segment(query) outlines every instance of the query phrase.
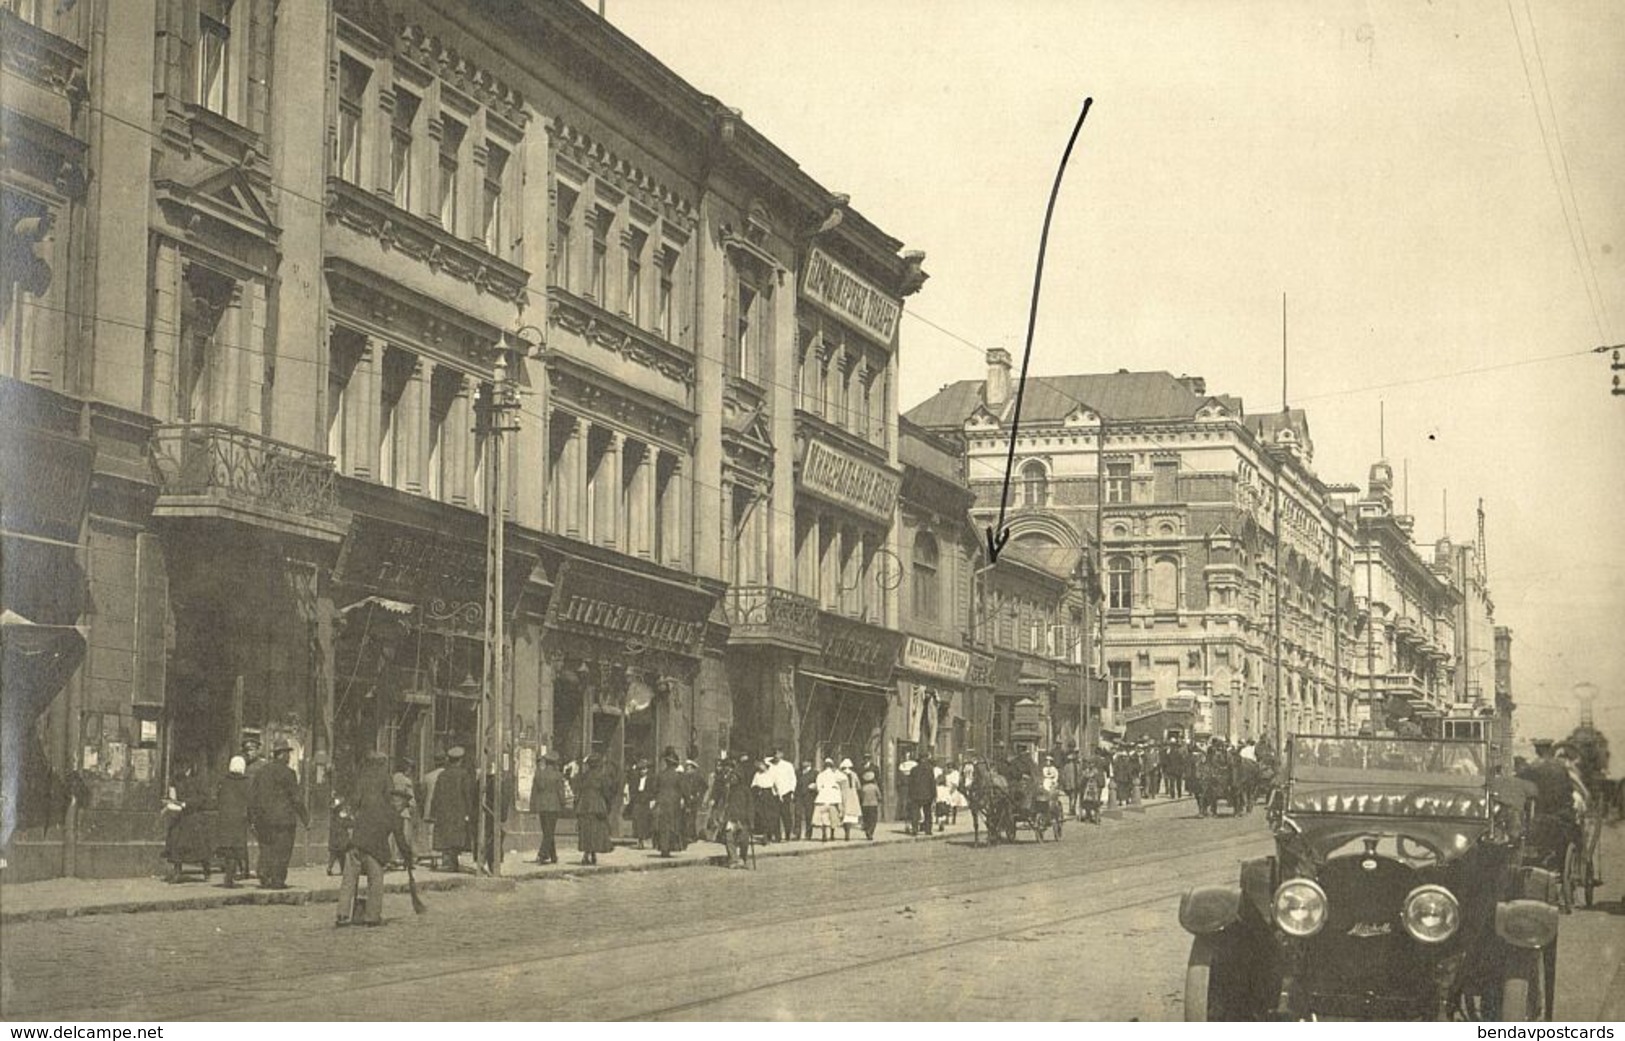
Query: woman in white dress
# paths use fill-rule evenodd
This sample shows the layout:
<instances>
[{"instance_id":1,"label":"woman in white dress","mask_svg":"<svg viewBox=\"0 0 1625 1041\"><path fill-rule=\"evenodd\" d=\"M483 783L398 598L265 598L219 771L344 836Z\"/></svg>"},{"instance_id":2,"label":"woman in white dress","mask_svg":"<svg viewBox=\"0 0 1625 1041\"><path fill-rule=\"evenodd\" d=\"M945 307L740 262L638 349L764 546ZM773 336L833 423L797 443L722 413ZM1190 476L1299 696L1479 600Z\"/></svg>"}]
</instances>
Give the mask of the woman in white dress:
<instances>
[{"instance_id":1,"label":"woman in white dress","mask_svg":"<svg viewBox=\"0 0 1625 1041\"><path fill-rule=\"evenodd\" d=\"M842 816L842 785L846 783L845 776L836 768L833 758L825 758L823 768L814 781L816 791L814 802L813 824L821 831L820 840L827 842L832 838L834 827L840 823Z\"/></svg>"},{"instance_id":2,"label":"woman in white dress","mask_svg":"<svg viewBox=\"0 0 1625 1041\"><path fill-rule=\"evenodd\" d=\"M850 840L851 828L861 824L861 803L859 795L860 783L850 758L843 758L840 765L841 782L839 788L841 800L841 820L844 840Z\"/></svg>"}]
</instances>

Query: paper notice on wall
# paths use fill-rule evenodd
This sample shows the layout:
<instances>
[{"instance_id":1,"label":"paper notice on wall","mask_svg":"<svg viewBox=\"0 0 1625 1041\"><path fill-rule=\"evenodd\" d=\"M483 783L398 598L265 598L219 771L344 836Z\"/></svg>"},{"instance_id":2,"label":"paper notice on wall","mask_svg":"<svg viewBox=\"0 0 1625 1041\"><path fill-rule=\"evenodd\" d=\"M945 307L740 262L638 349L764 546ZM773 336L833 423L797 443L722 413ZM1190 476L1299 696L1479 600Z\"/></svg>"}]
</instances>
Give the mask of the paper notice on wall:
<instances>
[{"instance_id":1,"label":"paper notice on wall","mask_svg":"<svg viewBox=\"0 0 1625 1041\"><path fill-rule=\"evenodd\" d=\"M114 778L122 778L126 770L128 761L126 744L122 742L107 742L106 747L106 757L105 772L107 776Z\"/></svg>"},{"instance_id":2,"label":"paper notice on wall","mask_svg":"<svg viewBox=\"0 0 1625 1041\"><path fill-rule=\"evenodd\" d=\"M81 768L86 771L93 771L97 770L99 763L99 750L94 746L86 745L83 750L82 764Z\"/></svg>"},{"instance_id":3,"label":"paper notice on wall","mask_svg":"<svg viewBox=\"0 0 1625 1041\"><path fill-rule=\"evenodd\" d=\"M517 754L517 765L515 781L515 799L516 807L519 812L530 812L530 789L536 771L537 751L528 747L520 747Z\"/></svg>"},{"instance_id":4,"label":"paper notice on wall","mask_svg":"<svg viewBox=\"0 0 1625 1041\"><path fill-rule=\"evenodd\" d=\"M158 740L158 724L156 720L142 719L139 723L139 742L143 744L155 744Z\"/></svg>"},{"instance_id":5,"label":"paper notice on wall","mask_svg":"<svg viewBox=\"0 0 1625 1041\"><path fill-rule=\"evenodd\" d=\"M153 766L155 759L155 750L146 748L133 749L130 754L131 780L138 782L147 782L153 780Z\"/></svg>"}]
</instances>

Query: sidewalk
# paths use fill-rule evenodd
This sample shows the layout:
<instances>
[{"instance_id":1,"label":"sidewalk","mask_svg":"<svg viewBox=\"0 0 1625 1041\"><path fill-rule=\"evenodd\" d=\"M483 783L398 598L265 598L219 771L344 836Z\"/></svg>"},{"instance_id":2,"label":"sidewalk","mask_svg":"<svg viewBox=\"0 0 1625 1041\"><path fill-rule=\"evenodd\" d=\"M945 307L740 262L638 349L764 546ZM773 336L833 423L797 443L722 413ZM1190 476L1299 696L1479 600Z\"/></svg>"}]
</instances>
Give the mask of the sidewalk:
<instances>
[{"instance_id":1,"label":"sidewalk","mask_svg":"<svg viewBox=\"0 0 1625 1041\"><path fill-rule=\"evenodd\" d=\"M92 915L208 909L227 906L337 903L340 877L327 875L321 866L291 868L288 874L289 890L260 890L252 880L234 889L223 888L216 875L209 883L194 877L174 885L156 877L116 879L54 879L6 885L0 880L0 925ZM724 856L722 845L700 841L666 859L651 849L641 850L621 843L596 866L580 866L572 843L561 842L561 864L543 866L533 863L534 852L509 851L503 862L503 875L495 878L473 874L465 864L464 873L454 875L424 868L414 871L420 893L475 887L506 890L521 882L614 873L721 864ZM929 836L908 836L901 822L882 822L873 841L865 841L856 827L853 840L783 842L756 846L757 860L855 851L886 844L961 838L968 840L973 833L968 812L960 812L959 822ZM1160 810L1170 811L1189 800L1156 799L1127 810L1135 818ZM387 892L404 893L408 889L405 871L390 871ZM1124 812L1107 811L1107 819L1123 818ZM1089 826L1068 822L1071 829Z\"/></svg>"}]
</instances>

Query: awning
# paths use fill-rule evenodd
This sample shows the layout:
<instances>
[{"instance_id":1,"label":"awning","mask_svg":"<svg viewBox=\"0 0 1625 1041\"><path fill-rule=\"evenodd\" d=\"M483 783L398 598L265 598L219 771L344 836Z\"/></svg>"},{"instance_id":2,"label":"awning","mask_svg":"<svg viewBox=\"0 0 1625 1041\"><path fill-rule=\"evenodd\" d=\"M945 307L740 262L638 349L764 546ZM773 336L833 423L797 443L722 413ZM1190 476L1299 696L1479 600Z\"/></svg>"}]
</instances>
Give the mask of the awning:
<instances>
[{"instance_id":1,"label":"awning","mask_svg":"<svg viewBox=\"0 0 1625 1041\"><path fill-rule=\"evenodd\" d=\"M417 609L415 605L401 601L393 600L378 596L370 596L340 609L340 614L345 615L353 610L367 606L375 606L399 615L409 615Z\"/></svg>"},{"instance_id":2,"label":"awning","mask_svg":"<svg viewBox=\"0 0 1625 1041\"><path fill-rule=\"evenodd\" d=\"M856 692L889 698L893 692L891 687L805 669L799 669L798 675Z\"/></svg>"}]
</instances>

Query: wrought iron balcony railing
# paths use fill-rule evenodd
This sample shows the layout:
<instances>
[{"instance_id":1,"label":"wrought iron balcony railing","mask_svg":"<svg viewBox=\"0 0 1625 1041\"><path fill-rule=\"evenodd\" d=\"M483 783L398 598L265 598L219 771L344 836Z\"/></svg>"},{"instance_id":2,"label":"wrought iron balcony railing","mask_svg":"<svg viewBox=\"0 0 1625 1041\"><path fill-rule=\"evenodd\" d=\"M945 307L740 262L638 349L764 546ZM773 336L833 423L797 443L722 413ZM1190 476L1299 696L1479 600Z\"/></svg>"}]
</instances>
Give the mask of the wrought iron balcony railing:
<instances>
[{"instance_id":1,"label":"wrought iron balcony railing","mask_svg":"<svg viewBox=\"0 0 1625 1041\"><path fill-rule=\"evenodd\" d=\"M818 646L819 609L816 601L803 595L767 586L737 586L727 591L726 606L731 631L730 642L765 642L804 648Z\"/></svg>"},{"instance_id":2,"label":"wrought iron balcony railing","mask_svg":"<svg viewBox=\"0 0 1625 1041\"><path fill-rule=\"evenodd\" d=\"M336 521L337 495L333 458L232 427L216 424L177 424L157 427L152 439L153 462L161 483L160 507L170 506L170 512L183 513L185 504L199 507L224 506L240 512L265 513L327 525Z\"/></svg>"}]
</instances>

